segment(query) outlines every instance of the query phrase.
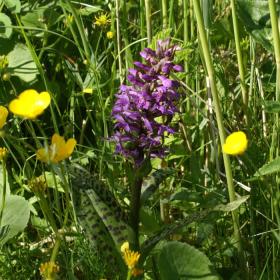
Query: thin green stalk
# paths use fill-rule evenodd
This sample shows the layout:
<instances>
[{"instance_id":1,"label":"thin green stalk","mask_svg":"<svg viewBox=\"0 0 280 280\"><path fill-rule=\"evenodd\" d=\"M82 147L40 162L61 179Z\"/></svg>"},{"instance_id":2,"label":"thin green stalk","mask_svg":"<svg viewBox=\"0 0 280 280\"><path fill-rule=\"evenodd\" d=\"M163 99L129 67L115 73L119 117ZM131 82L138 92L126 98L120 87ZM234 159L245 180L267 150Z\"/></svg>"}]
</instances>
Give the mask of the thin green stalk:
<instances>
[{"instance_id":1,"label":"thin green stalk","mask_svg":"<svg viewBox=\"0 0 280 280\"><path fill-rule=\"evenodd\" d=\"M140 204L141 188L143 180L143 178L141 177L136 176L132 185L131 192L130 211L130 225L132 228L134 232L133 249L138 251L139 249L139 216Z\"/></svg>"},{"instance_id":2,"label":"thin green stalk","mask_svg":"<svg viewBox=\"0 0 280 280\"><path fill-rule=\"evenodd\" d=\"M202 12L204 23L205 28L207 32L207 38L209 35L209 33L211 25L211 20L213 5L212 0L209 0L205 1L201 1L202 8ZM210 44L210 41L209 42Z\"/></svg>"},{"instance_id":3,"label":"thin green stalk","mask_svg":"<svg viewBox=\"0 0 280 280\"><path fill-rule=\"evenodd\" d=\"M197 20L197 25L202 49L208 75L211 91L213 99L213 103L216 116L219 134L221 145L223 145L226 137L225 132L219 98L215 80L215 74L208 43L201 10L199 0L193 0L194 10L195 15ZM236 241L241 265L244 269L245 264L244 257L244 253L242 247L242 243L239 224L239 214L236 210L232 212L232 216L234 231L234 237ZM233 181L231 165L229 157L227 154L223 153L223 157L228 190L230 202L232 202L236 200L235 190Z\"/></svg>"},{"instance_id":4,"label":"thin green stalk","mask_svg":"<svg viewBox=\"0 0 280 280\"><path fill-rule=\"evenodd\" d=\"M146 37L145 28L145 5L144 0L140 0L140 34L141 38L145 38ZM145 45L145 42L143 41L141 41L141 50L144 49Z\"/></svg>"},{"instance_id":5,"label":"thin green stalk","mask_svg":"<svg viewBox=\"0 0 280 280\"><path fill-rule=\"evenodd\" d=\"M76 219L76 218L74 214L74 209L73 200L71 200L71 193L69 187L69 183L67 182L66 175L66 171L63 163L60 163L60 167L62 182L62 186L65 193L66 209L64 216L63 227L63 228L67 226L68 219L69 215L69 213L72 213L72 215L74 218L75 221Z\"/></svg>"},{"instance_id":6,"label":"thin green stalk","mask_svg":"<svg viewBox=\"0 0 280 280\"><path fill-rule=\"evenodd\" d=\"M116 25L117 41L117 45L118 61L120 81L122 82L123 78L122 62L121 57L121 44L120 27L120 6L119 1L121 0L117 0L115 1L116 9L115 7L116 13Z\"/></svg>"},{"instance_id":7,"label":"thin green stalk","mask_svg":"<svg viewBox=\"0 0 280 280\"><path fill-rule=\"evenodd\" d=\"M152 40L152 36L151 19L151 1L149 0L145 0L145 8L146 20L147 36L148 40L148 44L151 44Z\"/></svg>"},{"instance_id":8,"label":"thin green stalk","mask_svg":"<svg viewBox=\"0 0 280 280\"><path fill-rule=\"evenodd\" d=\"M53 214L53 213L50 209L49 204L46 199L44 195L44 193L39 192L35 194L39 197L39 204L46 219L49 223L52 229L56 234L58 230L56 224Z\"/></svg>"},{"instance_id":9,"label":"thin green stalk","mask_svg":"<svg viewBox=\"0 0 280 280\"><path fill-rule=\"evenodd\" d=\"M189 7L190 15L190 39L193 39L194 37L194 30L195 22L194 15L193 4L193 0L189 0L190 2L189 1L190 6L189 4L190 8Z\"/></svg>"},{"instance_id":10,"label":"thin green stalk","mask_svg":"<svg viewBox=\"0 0 280 280\"><path fill-rule=\"evenodd\" d=\"M272 34L274 50L275 57L276 63L276 85L275 100L279 102L280 92L280 84L279 86L280 78L280 44L278 22L278 18L276 9L276 5L274 0L269 0L268 2L269 6L270 16L272 28ZM273 155L276 149L275 157L276 156L278 155L278 147L277 136L278 128L279 114L277 113L278 114L274 114L275 118L273 130L273 136L271 148L272 149L270 153L271 157L270 159L272 160L274 158Z\"/></svg>"},{"instance_id":11,"label":"thin green stalk","mask_svg":"<svg viewBox=\"0 0 280 280\"><path fill-rule=\"evenodd\" d=\"M80 41L77 36L73 27L73 24L71 23L70 22L69 27L70 31L74 40L75 44L76 45L79 52L83 60L85 59L85 55L80 44ZM68 15L69 15L66 10L65 10L63 6L61 6L62 8L62 10L66 19Z\"/></svg>"},{"instance_id":12,"label":"thin green stalk","mask_svg":"<svg viewBox=\"0 0 280 280\"><path fill-rule=\"evenodd\" d=\"M125 57L126 69L133 67L133 59L130 47L129 39L128 34L129 33L125 32L124 31L123 36L125 51ZM127 19L128 17L126 3L123 3L122 10L123 17L122 18L122 27L125 31L126 30L128 29L127 22L128 24Z\"/></svg>"},{"instance_id":13,"label":"thin green stalk","mask_svg":"<svg viewBox=\"0 0 280 280\"><path fill-rule=\"evenodd\" d=\"M174 29L173 26L172 26L174 22L174 0L170 0L172 1L169 1L169 14L168 27L173 29L175 30L175 26Z\"/></svg>"},{"instance_id":14,"label":"thin green stalk","mask_svg":"<svg viewBox=\"0 0 280 280\"><path fill-rule=\"evenodd\" d=\"M161 2L162 6L162 15L163 25L163 29L166 29L168 25L168 21L167 10L167 2L166 0L162 0Z\"/></svg>"},{"instance_id":15,"label":"thin green stalk","mask_svg":"<svg viewBox=\"0 0 280 280\"><path fill-rule=\"evenodd\" d=\"M50 166L52 177L54 184L55 188L54 189L54 198L58 213L59 214L58 217L60 225L61 227L63 224L62 220L63 218L63 213L60 201L59 200L59 196L58 185L54 169L53 165L51 164Z\"/></svg>"},{"instance_id":16,"label":"thin green stalk","mask_svg":"<svg viewBox=\"0 0 280 280\"><path fill-rule=\"evenodd\" d=\"M50 260L50 262L54 262L55 263L57 255L58 254L61 243L61 238L59 233L57 233L54 247L53 248Z\"/></svg>"},{"instance_id":17,"label":"thin green stalk","mask_svg":"<svg viewBox=\"0 0 280 280\"><path fill-rule=\"evenodd\" d=\"M235 42L237 56L239 73L241 85L242 98L244 107L244 114L246 120L247 116L246 112L248 104L248 92L245 80L245 75L244 64L241 47L240 42L240 37L239 32L238 21L236 11L235 0L231 0L231 6L232 14L233 26Z\"/></svg>"},{"instance_id":18,"label":"thin green stalk","mask_svg":"<svg viewBox=\"0 0 280 280\"><path fill-rule=\"evenodd\" d=\"M272 30L272 34L274 50L275 57L276 63L276 85L275 100L279 103L280 93L280 84L279 86L280 80L280 43L278 21L279 23L276 7L275 0L270 0L268 1ZM278 157L279 151L279 139L278 135L279 127L279 113L274 113L274 120L272 140L271 148L270 153L270 161L274 158ZM272 198L272 202L273 206L272 213L274 212L279 228L280 226L279 201L279 177L280 176L276 175L276 190L273 191L274 195ZM273 265L273 279L275 279L278 268L277 261L277 255L276 251L279 251L274 246L278 245L273 239L273 251L272 249L273 257L272 263Z\"/></svg>"},{"instance_id":19,"label":"thin green stalk","mask_svg":"<svg viewBox=\"0 0 280 280\"><path fill-rule=\"evenodd\" d=\"M74 7L72 6L71 1L66 1L66 4L73 15L76 24L79 32L80 38L81 38L87 61L90 61L91 55L90 46L85 34L85 29L83 25L83 23L80 17L77 13Z\"/></svg>"},{"instance_id":20,"label":"thin green stalk","mask_svg":"<svg viewBox=\"0 0 280 280\"><path fill-rule=\"evenodd\" d=\"M5 159L3 159L1 160L2 164L3 184L2 201L2 203L0 211L0 226L1 228L2 219L5 206L6 198L6 190L7 186L6 181L6 164Z\"/></svg>"},{"instance_id":21,"label":"thin green stalk","mask_svg":"<svg viewBox=\"0 0 280 280\"><path fill-rule=\"evenodd\" d=\"M184 0L183 5L183 12L184 30L183 36L184 40L184 45L188 45L187 44L189 41L189 0ZM185 70L188 74L189 71L189 67L187 59L186 59L184 64L185 68ZM185 81L188 86L189 81L188 77L189 77L187 74L186 79L186 81ZM187 111L189 111L189 106L190 108L189 100L187 103Z\"/></svg>"},{"instance_id":22,"label":"thin green stalk","mask_svg":"<svg viewBox=\"0 0 280 280\"><path fill-rule=\"evenodd\" d=\"M183 5L184 15L183 13L184 29L184 44L188 43L189 39L189 0L184 0Z\"/></svg>"},{"instance_id":23,"label":"thin green stalk","mask_svg":"<svg viewBox=\"0 0 280 280\"><path fill-rule=\"evenodd\" d=\"M130 280L131 278L131 270L129 269L127 273L127 277L126 280Z\"/></svg>"},{"instance_id":24,"label":"thin green stalk","mask_svg":"<svg viewBox=\"0 0 280 280\"><path fill-rule=\"evenodd\" d=\"M250 72L250 81L248 95L248 102L252 97L254 85L254 80L255 74L254 76L255 66L255 45L254 40L251 35L250 38L250 59L251 63Z\"/></svg>"}]
</instances>

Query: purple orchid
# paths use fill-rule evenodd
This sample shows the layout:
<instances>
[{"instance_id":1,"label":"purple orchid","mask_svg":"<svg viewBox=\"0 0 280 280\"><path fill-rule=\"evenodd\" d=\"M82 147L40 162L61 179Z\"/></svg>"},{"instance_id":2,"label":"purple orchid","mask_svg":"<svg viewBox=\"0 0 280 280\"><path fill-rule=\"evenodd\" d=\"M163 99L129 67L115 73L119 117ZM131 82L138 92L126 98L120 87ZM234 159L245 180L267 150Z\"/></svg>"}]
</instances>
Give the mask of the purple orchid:
<instances>
[{"instance_id":1,"label":"purple orchid","mask_svg":"<svg viewBox=\"0 0 280 280\"><path fill-rule=\"evenodd\" d=\"M173 63L175 51L179 50L178 46L170 46L170 39L157 41L157 50L155 51L149 48L145 48L140 54L146 62L145 64L138 61L134 62L135 68L129 70L127 78L132 86L121 85L112 111L112 115L115 121L115 133L112 138L116 143L116 152L133 159L138 167L146 157L165 157L166 149L163 145L163 139L165 134L173 134L174 130L169 125L173 116L178 110L176 106L178 102L179 98L178 90L179 86L178 82L170 78L171 72L179 72L183 71L182 66ZM156 118L161 117L161 122Z\"/></svg>"}]
</instances>

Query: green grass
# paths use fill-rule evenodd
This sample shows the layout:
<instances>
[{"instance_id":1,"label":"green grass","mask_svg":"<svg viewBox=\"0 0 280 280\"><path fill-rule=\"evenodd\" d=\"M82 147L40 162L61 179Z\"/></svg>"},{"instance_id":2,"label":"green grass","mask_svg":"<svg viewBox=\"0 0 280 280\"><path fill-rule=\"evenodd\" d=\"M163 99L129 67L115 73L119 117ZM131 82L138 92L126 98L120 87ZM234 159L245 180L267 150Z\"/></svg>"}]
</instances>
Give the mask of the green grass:
<instances>
[{"instance_id":1,"label":"green grass","mask_svg":"<svg viewBox=\"0 0 280 280\"><path fill-rule=\"evenodd\" d=\"M139 52L146 47L156 48L156 40L169 37L181 48L174 60L184 66L184 72L175 75L182 85L179 112L172 121L178 132L165 140L170 151L164 160L152 159L152 171L142 180L153 189L141 203L139 234L140 252L144 254L140 264L145 272L143 279L164 279L158 258L165 242L175 240L192 245L206 255L223 279L279 279L280 220L279 207L279 163L269 166L269 174L259 176L258 169L279 157L279 55L277 17L273 1L267 1L264 8L258 1L203 1L202 8L197 0L151 1L89 1L34 1L15 1L15 6L9 6L9 1L0 1L0 105L6 106L25 89L33 88L39 92L48 91L52 99L51 105L35 120L24 120L10 114L1 132L0 147L6 147L9 152L0 174L0 202L5 185L12 194L28 201L31 212L27 225L21 226L19 232L1 246L2 234L0 230L0 279L40 279L39 265L52 259L59 263L58 279L126 279L126 267L114 240L118 234L108 227L108 222L118 226L114 210L106 221L99 204L94 202L98 198L110 209L112 200L129 217L133 207L132 186L136 174L130 161L114 153L114 143L107 140L114 133L114 122L111 112L120 84L127 83L126 76L134 61L142 61ZM56 165L49 165L36 160L35 151L48 143L55 132L67 138L76 138L77 145L71 158ZM224 156L220 147L228 134L240 130L245 131L250 144L244 155L233 157ZM86 216L86 222L82 223L79 214L83 207L76 203L92 187L97 198L87 197L92 203L93 216ZM44 194L32 191L29 183L31 179L44 174L48 187ZM248 195L248 199L233 211L213 211L218 204L226 205ZM164 237L155 248L146 251L142 244L168 229ZM77 166L87 169L93 177L93 181L74 180ZM178 223L203 211L208 211L205 218L189 222L177 229L168 230ZM97 17L107 14L107 22L103 27L95 24ZM105 237L111 247L103 251L97 246ZM165 174L160 180L152 181L156 169ZM25 45L24 53L12 52L17 44ZM117 269L107 260L111 253ZM26 58L27 67L22 66L19 58ZM107 38L107 31L113 31L113 38ZM92 93L84 93L84 89L92 89ZM99 234L98 229L103 228L106 233ZM16 216L18 209L9 210ZM8 56L8 65L5 64L4 56ZM105 191L100 191L99 182ZM202 18L198 13L201 8Z\"/></svg>"}]
</instances>

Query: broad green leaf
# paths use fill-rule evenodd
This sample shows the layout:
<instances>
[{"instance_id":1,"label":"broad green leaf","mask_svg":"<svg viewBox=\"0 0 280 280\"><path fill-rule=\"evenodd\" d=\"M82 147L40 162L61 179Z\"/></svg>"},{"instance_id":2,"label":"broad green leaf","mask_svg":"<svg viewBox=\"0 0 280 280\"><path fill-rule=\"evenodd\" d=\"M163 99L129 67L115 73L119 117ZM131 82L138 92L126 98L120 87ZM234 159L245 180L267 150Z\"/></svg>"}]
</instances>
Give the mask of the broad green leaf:
<instances>
[{"instance_id":1,"label":"broad green leaf","mask_svg":"<svg viewBox=\"0 0 280 280\"><path fill-rule=\"evenodd\" d=\"M42 36L46 27L50 27L57 23L57 21L61 19L61 15L57 13L54 8L48 6L44 6L33 10L32 10L21 17L21 20L24 26L37 28L43 30L32 30L33 33L36 33L36 36Z\"/></svg>"},{"instance_id":2,"label":"broad green leaf","mask_svg":"<svg viewBox=\"0 0 280 280\"><path fill-rule=\"evenodd\" d=\"M253 175L258 177L260 176L267 175L278 172L280 171L280 156L272 161L262 166L262 167Z\"/></svg>"},{"instance_id":3,"label":"broad green leaf","mask_svg":"<svg viewBox=\"0 0 280 280\"><path fill-rule=\"evenodd\" d=\"M268 5L268 1L256 0L237 0L237 7L238 15L247 30L254 38L258 42L263 45L264 48L271 52L273 51L272 40L272 35L271 30L269 10Z\"/></svg>"},{"instance_id":4,"label":"broad green leaf","mask_svg":"<svg viewBox=\"0 0 280 280\"><path fill-rule=\"evenodd\" d=\"M227 212L236 210L239 206L245 202L250 196L248 195L244 196L243 196L239 198L234 201L227 204L226 205L220 204L215 207L214 208L213 210L219 211L223 211Z\"/></svg>"},{"instance_id":5,"label":"broad green leaf","mask_svg":"<svg viewBox=\"0 0 280 280\"><path fill-rule=\"evenodd\" d=\"M38 70L29 50L25 45L21 44L17 44L13 50L7 55L9 64L8 69L12 75L17 76L21 79L26 82L30 82L34 80L35 80L37 73L38 75Z\"/></svg>"},{"instance_id":6,"label":"broad green leaf","mask_svg":"<svg viewBox=\"0 0 280 280\"><path fill-rule=\"evenodd\" d=\"M73 168L71 166L71 180L73 188L73 195L76 214L80 224L83 228L88 238L95 249L113 266L114 266L118 263L117 267L123 269L123 261L120 252L121 245L126 241L131 241L132 231L127 222L127 217L118 203L113 194L104 183L95 176L91 174L86 170L81 167Z\"/></svg>"},{"instance_id":7,"label":"broad green leaf","mask_svg":"<svg viewBox=\"0 0 280 280\"><path fill-rule=\"evenodd\" d=\"M172 224L165 226L162 230L158 232L154 235L150 237L144 242L143 243L141 247L141 255L142 255L144 259L156 245L159 242L167 238L172 234L174 233L181 228L189 225L194 222L198 222L204 219L210 212L206 210L202 211L188 215L187 217L181 220L177 221L177 223Z\"/></svg>"},{"instance_id":8,"label":"broad green leaf","mask_svg":"<svg viewBox=\"0 0 280 280\"><path fill-rule=\"evenodd\" d=\"M201 202L201 193L199 192L194 192L190 191L185 188L182 188L181 190L175 193L170 196L170 201L180 201L197 202L197 203Z\"/></svg>"},{"instance_id":9,"label":"broad green leaf","mask_svg":"<svg viewBox=\"0 0 280 280\"><path fill-rule=\"evenodd\" d=\"M2 13L0 13L0 37L4 38L8 38L10 37L12 33L12 29L11 27L12 23L10 19L6 14Z\"/></svg>"},{"instance_id":10,"label":"broad green leaf","mask_svg":"<svg viewBox=\"0 0 280 280\"><path fill-rule=\"evenodd\" d=\"M175 241L171 241L166 243L160 250L157 261L160 277L160 279L165 280L195 280L199 279L204 280L216 280L221 279L216 273L213 268L212 264L206 255L192 246L188 245L188 244Z\"/></svg>"},{"instance_id":11,"label":"broad green leaf","mask_svg":"<svg viewBox=\"0 0 280 280\"><path fill-rule=\"evenodd\" d=\"M9 239L13 237L18 233L24 230L27 225L29 219L30 213L29 205L27 200L22 197L15 195L11 195L6 197L5 206L3 210L3 214L0 228L0 232L3 232L5 228L5 234L1 234L0 246L6 243ZM2 206L2 199L0 199L0 202Z\"/></svg>"},{"instance_id":12,"label":"broad green leaf","mask_svg":"<svg viewBox=\"0 0 280 280\"><path fill-rule=\"evenodd\" d=\"M44 18L44 9L37 9L26 13L26 14L21 17L21 21L24 26L27 27L33 27L38 28L45 29L43 20ZM44 34L41 32L40 32L40 33ZM37 30L36 32L38 32Z\"/></svg>"},{"instance_id":13,"label":"broad green leaf","mask_svg":"<svg viewBox=\"0 0 280 280\"><path fill-rule=\"evenodd\" d=\"M279 113L280 111L280 102L276 101L265 101L264 106L265 111L269 113Z\"/></svg>"},{"instance_id":14,"label":"broad green leaf","mask_svg":"<svg viewBox=\"0 0 280 280\"><path fill-rule=\"evenodd\" d=\"M141 193L141 201L142 203L148 199L153 195L155 191L157 191L161 183L168 177L175 172L173 170L169 168L164 168L166 169L161 169L157 170L147 177L144 180L142 184Z\"/></svg>"},{"instance_id":15,"label":"broad green leaf","mask_svg":"<svg viewBox=\"0 0 280 280\"><path fill-rule=\"evenodd\" d=\"M89 5L85 7L78 10L79 14L83 16L88 16L93 13L95 13L102 10L101 6L93 6Z\"/></svg>"},{"instance_id":16,"label":"broad green leaf","mask_svg":"<svg viewBox=\"0 0 280 280\"><path fill-rule=\"evenodd\" d=\"M3 0L4 3L9 10L13 13L19 13L21 9L21 4L20 0Z\"/></svg>"},{"instance_id":17,"label":"broad green leaf","mask_svg":"<svg viewBox=\"0 0 280 280\"><path fill-rule=\"evenodd\" d=\"M87 214L84 216L84 212L90 212L92 227L97 227L102 226L104 235L94 239L104 239L106 236L103 229L106 229L106 231L114 242L117 249L119 250L124 241L130 240L131 230L127 223L127 215L120 206L114 195L104 183L84 169L78 168L71 172L72 178L72 182L74 193L74 199L77 211L81 212L81 218L86 218ZM85 205L89 205L87 211ZM95 232L90 231L91 234Z\"/></svg>"},{"instance_id":18,"label":"broad green leaf","mask_svg":"<svg viewBox=\"0 0 280 280\"><path fill-rule=\"evenodd\" d=\"M141 207L140 212L141 231L145 234L152 233L153 233L156 231L160 230L160 222L159 217L157 217L156 213L147 207Z\"/></svg>"}]
</instances>

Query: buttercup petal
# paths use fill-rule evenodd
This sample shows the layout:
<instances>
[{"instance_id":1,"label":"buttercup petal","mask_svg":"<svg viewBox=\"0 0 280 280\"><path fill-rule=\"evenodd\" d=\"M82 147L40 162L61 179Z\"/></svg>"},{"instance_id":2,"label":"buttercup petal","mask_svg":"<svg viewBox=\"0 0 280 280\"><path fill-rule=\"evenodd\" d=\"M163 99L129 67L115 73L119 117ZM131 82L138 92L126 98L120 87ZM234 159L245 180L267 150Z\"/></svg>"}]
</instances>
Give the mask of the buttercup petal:
<instances>
[{"instance_id":1,"label":"buttercup petal","mask_svg":"<svg viewBox=\"0 0 280 280\"><path fill-rule=\"evenodd\" d=\"M21 105L19 99L16 99L12 100L9 104L9 109L13 114L21 116L24 114L25 108L22 106Z\"/></svg>"},{"instance_id":2,"label":"buttercup petal","mask_svg":"<svg viewBox=\"0 0 280 280\"><path fill-rule=\"evenodd\" d=\"M27 90L26 90L20 94L17 98L11 101L9 105L9 110L16 115L26 118L30 119L34 119L38 116L43 113L43 112L49 105L51 100L50 95L48 92L43 92L39 94L36 90L31 89Z\"/></svg>"},{"instance_id":3,"label":"buttercup petal","mask_svg":"<svg viewBox=\"0 0 280 280\"><path fill-rule=\"evenodd\" d=\"M37 98L36 103L37 106L43 108L41 109L46 109L49 105L51 101L51 98L49 93L47 92L40 92L42 93L38 94Z\"/></svg>"},{"instance_id":4,"label":"buttercup petal","mask_svg":"<svg viewBox=\"0 0 280 280\"><path fill-rule=\"evenodd\" d=\"M248 141L245 133L241 131L239 131L231 134L227 137L225 142L222 148L224 153L231 155L240 155L244 153L247 148L248 144Z\"/></svg>"},{"instance_id":5,"label":"buttercup petal","mask_svg":"<svg viewBox=\"0 0 280 280\"><path fill-rule=\"evenodd\" d=\"M7 117L8 115L8 111L6 107L2 106L0 106L0 128L1 130L6 122Z\"/></svg>"},{"instance_id":6,"label":"buttercup petal","mask_svg":"<svg viewBox=\"0 0 280 280\"><path fill-rule=\"evenodd\" d=\"M76 141L74 138L71 138L67 140L65 147L66 147L67 155L70 156L73 152L77 142Z\"/></svg>"},{"instance_id":7,"label":"buttercup petal","mask_svg":"<svg viewBox=\"0 0 280 280\"><path fill-rule=\"evenodd\" d=\"M52 137L52 141L51 145L44 149L39 149L36 154L38 159L43 161L44 162L48 162L57 163L71 156L76 145L76 141L74 138L68 139L66 143L63 137L58 134L56 132Z\"/></svg>"},{"instance_id":8,"label":"buttercup petal","mask_svg":"<svg viewBox=\"0 0 280 280\"><path fill-rule=\"evenodd\" d=\"M41 148L37 150L36 153L37 159L43 162L48 162L49 160L49 154L45 148Z\"/></svg>"},{"instance_id":9,"label":"buttercup petal","mask_svg":"<svg viewBox=\"0 0 280 280\"><path fill-rule=\"evenodd\" d=\"M55 149L58 150L65 145L65 141L63 137L56 133L52 136L52 145L56 147Z\"/></svg>"}]
</instances>

